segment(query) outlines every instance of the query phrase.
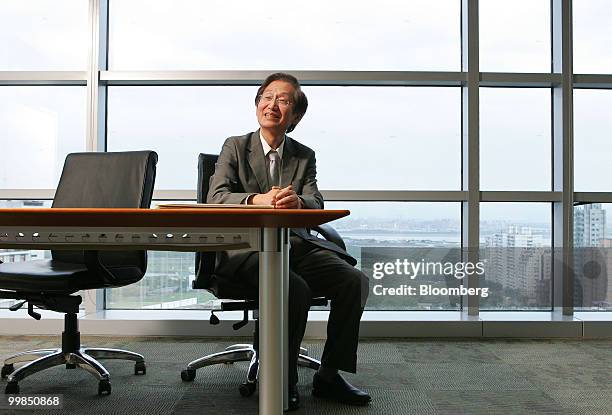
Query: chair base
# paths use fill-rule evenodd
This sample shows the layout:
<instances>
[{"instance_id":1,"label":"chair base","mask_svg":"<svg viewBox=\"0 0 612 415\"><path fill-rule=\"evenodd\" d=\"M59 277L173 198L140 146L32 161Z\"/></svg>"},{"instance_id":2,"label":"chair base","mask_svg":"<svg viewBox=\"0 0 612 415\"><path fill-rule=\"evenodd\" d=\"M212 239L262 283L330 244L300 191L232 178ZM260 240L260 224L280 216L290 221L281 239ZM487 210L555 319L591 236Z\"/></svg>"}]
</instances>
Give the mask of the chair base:
<instances>
[{"instance_id":1,"label":"chair base","mask_svg":"<svg viewBox=\"0 0 612 415\"><path fill-rule=\"evenodd\" d=\"M47 349L35 350L19 353L6 359L2 368L2 378L8 377L8 382L5 390L6 394L19 393L19 382L28 376L54 366L65 365L67 369L79 367L91 374L99 381L98 394L102 395L111 393L110 376L108 370L95 358L104 359L117 359L135 361L134 374L146 374L146 367L143 356L137 353L119 349L99 348L82 348L74 352L64 353L61 348L57 349ZM23 362L30 362L15 370L13 365Z\"/></svg>"},{"instance_id":2,"label":"chair base","mask_svg":"<svg viewBox=\"0 0 612 415\"><path fill-rule=\"evenodd\" d=\"M181 377L183 381L193 381L196 376L196 370L206 366L221 364L232 364L236 362L249 361L249 365L246 382L240 385L239 391L242 396L250 396L255 392L258 375L259 364L257 351L253 345L249 344L236 344L227 347L224 351L208 355L195 360L189 363L186 368L181 373ZM316 370L320 367L320 361L308 356L308 351L304 348L300 348L300 353L298 357L298 366L307 367Z\"/></svg>"},{"instance_id":3,"label":"chair base","mask_svg":"<svg viewBox=\"0 0 612 415\"><path fill-rule=\"evenodd\" d=\"M103 348L81 347L76 313L66 313L65 318L65 329L62 335L62 347L55 349L39 349L18 353L6 359L0 373L3 379L9 377L5 392L7 394L14 394L19 393L19 382L29 376L33 374L54 366L65 365L67 369L82 368L91 374L99 381L98 394L102 395L111 393L110 377L109 373L97 359L115 359L135 361L134 374L146 374L146 368L144 357L137 353L119 349ZM14 364L29 362L15 370Z\"/></svg>"}]
</instances>

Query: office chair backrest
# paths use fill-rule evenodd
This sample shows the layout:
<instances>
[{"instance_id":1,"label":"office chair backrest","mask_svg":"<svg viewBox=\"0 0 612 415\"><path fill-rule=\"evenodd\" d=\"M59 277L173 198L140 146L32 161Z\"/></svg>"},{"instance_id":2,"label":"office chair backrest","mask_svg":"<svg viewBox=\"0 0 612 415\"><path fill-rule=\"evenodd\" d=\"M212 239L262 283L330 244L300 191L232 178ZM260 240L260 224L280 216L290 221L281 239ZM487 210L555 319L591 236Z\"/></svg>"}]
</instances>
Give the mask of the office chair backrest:
<instances>
[{"instance_id":1,"label":"office chair backrest","mask_svg":"<svg viewBox=\"0 0 612 415\"><path fill-rule=\"evenodd\" d=\"M157 155L154 151L133 151L135 152L75 153L69 154L66 158L52 206L57 208L150 208L156 171Z\"/></svg>"},{"instance_id":2,"label":"office chair backrest","mask_svg":"<svg viewBox=\"0 0 612 415\"><path fill-rule=\"evenodd\" d=\"M217 160L218 160L218 155L200 153L198 159L198 173L197 196L197 203L206 203L207 196L210 186L210 180L214 173Z\"/></svg>"},{"instance_id":3,"label":"office chair backrest","mask_svg":"<svg viewBox=\"0 0 612 415\"><path fill-rule=\"evenodd\" d=\"M207 196L210 186L210 180L215 171L215 166L218 159L218 155L200 153L198 157L198 166L197 201L199 203L206 203ZM212 283L211 278L214 271L215 261L216 256L214 252L198 252L195 259L196 279L193 284L193 288L203 288L207 289L211 287Z\"/></svg>"},{"instance_id":4,"label":"office chair backrest","mask_svg":"<svg viewBox=\"0 0 612 415\"><path fill-rule=\"evenodd\" d=\"M151 203L156 172L157 154L152 151L133 151L135 152L74 153L67 155L52 206L57 208L149 208ZM115 271L120 279L122 274L128 279L137 278L139 273L134 270L146 271L146 251L105 251L100 254L100 262ZM75 263L84 263L84 251L59 251L52 251L52 259L64 262Z\"/></svg>"}]
</instances>

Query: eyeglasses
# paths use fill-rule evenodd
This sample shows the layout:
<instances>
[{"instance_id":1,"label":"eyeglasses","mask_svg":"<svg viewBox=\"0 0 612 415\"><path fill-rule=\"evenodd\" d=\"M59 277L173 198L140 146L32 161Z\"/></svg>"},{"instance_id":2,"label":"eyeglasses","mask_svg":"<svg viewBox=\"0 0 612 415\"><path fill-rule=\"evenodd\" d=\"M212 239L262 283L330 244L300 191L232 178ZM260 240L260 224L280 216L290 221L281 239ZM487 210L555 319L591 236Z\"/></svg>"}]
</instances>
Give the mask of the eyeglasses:
<instances>
[{"instance_id":1,"label":"eyeglasses","mask_svg":"<svg viewBox=\"0 0 612 415\"><path fill-rule=\"evenodd\" d=\"M292 101L290 101L284 98L277 98L275 99L273 94L267 94L265 95L259 95L260 101L267 105L269 105L273 100L276 105L277 105L281 107L287 107L292 104Z\"/></svg>"}]
</instances>

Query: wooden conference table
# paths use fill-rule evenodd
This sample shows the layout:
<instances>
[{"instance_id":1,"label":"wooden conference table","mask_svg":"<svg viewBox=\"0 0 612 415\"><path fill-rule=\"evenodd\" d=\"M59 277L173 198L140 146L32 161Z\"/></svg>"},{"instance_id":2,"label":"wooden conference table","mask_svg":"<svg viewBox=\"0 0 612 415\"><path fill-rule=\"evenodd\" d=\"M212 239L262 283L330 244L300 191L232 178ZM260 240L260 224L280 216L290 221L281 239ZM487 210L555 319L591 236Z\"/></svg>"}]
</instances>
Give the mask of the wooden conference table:
<instances>
[{"instance_id":1,"label":"wooden conference table","mask_svg":"<svg viewBox=\"0 0 612 415\"><path fill-rule=\"evenodd\" d=\"M292 210L227 208L113 209L20 208L16 209L0 209L0 248L35 249L83 249L102 250L133 249L185 251L209 251L242 249L259 252L260 260L259 309L260 327L259 414L281 414L287 406L287 310L289 263L289 228L310 228L349 215L348 210Z\"/></svg>"}]
</instances>

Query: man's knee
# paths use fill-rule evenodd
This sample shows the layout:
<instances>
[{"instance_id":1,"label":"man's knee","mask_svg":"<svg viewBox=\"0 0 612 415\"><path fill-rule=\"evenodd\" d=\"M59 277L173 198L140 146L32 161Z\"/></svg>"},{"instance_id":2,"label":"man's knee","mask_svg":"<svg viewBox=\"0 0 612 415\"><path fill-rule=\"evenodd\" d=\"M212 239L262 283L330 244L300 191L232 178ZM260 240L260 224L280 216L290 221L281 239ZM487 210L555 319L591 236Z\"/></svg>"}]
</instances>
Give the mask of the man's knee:
<instances>
[{"instance_id":1,"label":"man's knee","mask_svg":"<svg viewBox=\"0 0 612 415\"><path fill-rule=\"evenodd\" d=\"M356 287L360 287L364 285L369 285L369 279L363 272L356 268L351 267L346 269L348 270L344 273L344 278L347 284Z\"/></svg>"},{"instance_id":2,"label":"man's knee","mask_svg":"<svg viewBox=\"0 0 612 415\"><path fill-rule=\"evenodd\" d=\"M353 297L359 297L362 307L364 307L368 297L369 291L369 278L361 271L356 268L350 267L352 268L347 268L346 272L344 272L341 278L343 279L345 287L345 292L349 293L350 292Z\"/></svg>"}]
</instances>

